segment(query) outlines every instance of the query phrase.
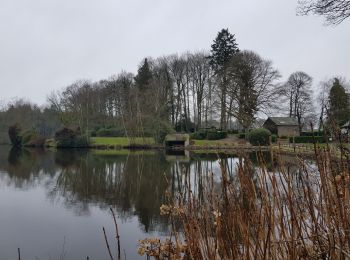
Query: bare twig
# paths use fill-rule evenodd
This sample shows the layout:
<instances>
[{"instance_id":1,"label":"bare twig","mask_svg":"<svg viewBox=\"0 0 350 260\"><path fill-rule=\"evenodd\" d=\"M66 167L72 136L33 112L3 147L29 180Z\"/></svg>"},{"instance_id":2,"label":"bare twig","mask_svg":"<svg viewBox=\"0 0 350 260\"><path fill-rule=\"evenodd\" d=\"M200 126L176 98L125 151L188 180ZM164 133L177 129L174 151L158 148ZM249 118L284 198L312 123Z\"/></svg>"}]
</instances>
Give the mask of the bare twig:
<instances>
[{"instance_id":1,"label":"bare twig","mask_svg":"<svg viewBox=\"0 0 350 260\"><path fill-rule=\"evenodd\" d=\"M116 234L117 243L118 259L122 258L121 257L120 243L120 239L118 227L115 214L112 208L110 208L110 210L112 214L115 226Z\"/></svg>"},{"instance_id":2,"label":"bare twig","mask_svg":"<svg viewBox=\"0 0 350 260\"><path fill-rule=\"evenodd\" d=\"M106 244L110 257L111 260L115 260L114 259L111 252L107 237L104 226L103 229L103 231Z\"/></svg>"}]
</instances>

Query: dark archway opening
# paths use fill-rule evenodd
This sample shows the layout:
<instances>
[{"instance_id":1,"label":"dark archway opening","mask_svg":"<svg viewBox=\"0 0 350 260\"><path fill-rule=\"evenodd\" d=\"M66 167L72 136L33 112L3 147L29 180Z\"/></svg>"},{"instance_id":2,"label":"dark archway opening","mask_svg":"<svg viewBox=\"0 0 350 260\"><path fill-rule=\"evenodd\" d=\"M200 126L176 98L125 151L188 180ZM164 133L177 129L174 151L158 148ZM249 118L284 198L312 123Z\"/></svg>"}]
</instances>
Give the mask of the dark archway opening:
<instances>
[{"instance_id":1,"label":"dark archway opening","mask_svg":"<svg viewBox=\"0 0 350 260\"><path fill-rule=\"evenodd\" d=\"M185 141L167 141L166 143L166 147L170 147L181 146L185 146Z\"/></svg>"}]
</instances>

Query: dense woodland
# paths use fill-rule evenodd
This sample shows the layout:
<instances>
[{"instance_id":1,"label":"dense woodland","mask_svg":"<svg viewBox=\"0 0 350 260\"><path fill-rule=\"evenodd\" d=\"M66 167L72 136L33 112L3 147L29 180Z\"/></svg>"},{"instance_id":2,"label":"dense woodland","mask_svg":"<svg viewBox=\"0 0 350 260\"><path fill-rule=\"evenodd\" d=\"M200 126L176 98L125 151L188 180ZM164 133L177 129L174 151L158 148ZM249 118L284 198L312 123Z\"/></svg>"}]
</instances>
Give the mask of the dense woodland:
<instances>
[{"instance_id":1,"label":"dense woodland","mask_svg":"<svg viewBox=\"0 0 350 260\"><path fill-rule=\"evenodd\" d=\"M1 142L7 142L7 130L10 125L19 124L21 129L32 130L44 137L52 137L61 127L79 128L81 132L89 136L113 129L114 136L153 136L157 141L161 141L164 134L175 130L179 132L192 132L203 128L216 127L223 130L234 130L246 131L257 126L268 116L287 116L297 118L301 130L310 127L310 122L320 130L331 115L340 126L350 119L348 89L347 81L340 77L314 85L311 76L304 72L298 71L289 76L288 81L282 82L280 73L271 61L262 57L254 51L240 50L234 35L225 28L218 33L211 46L210 51L192 52L169 55L157 58L148 57L141 61L136 75L124 71L107 79L94 82L87 80L79 80L66 87L61 91L50 93L46 106L40 107L24 100L18 100L4 105L0 115Z\"/></svg>"}]
</instances>

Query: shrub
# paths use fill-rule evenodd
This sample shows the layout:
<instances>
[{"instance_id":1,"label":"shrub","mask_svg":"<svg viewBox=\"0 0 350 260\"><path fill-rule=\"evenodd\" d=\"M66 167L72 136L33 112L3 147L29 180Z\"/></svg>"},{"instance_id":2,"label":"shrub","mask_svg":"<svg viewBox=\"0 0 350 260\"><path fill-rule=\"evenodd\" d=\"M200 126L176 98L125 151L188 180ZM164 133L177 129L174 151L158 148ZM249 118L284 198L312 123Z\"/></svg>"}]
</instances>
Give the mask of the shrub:
<instances>
[{"instance_id":1,"label":"shrub","mask_svg":"<svg viewBox=\"0 0 350 260\"><path fill-rule=\"evenodd\" d=\"M276 134L272 134L271 137L271 141L274 143L278 142L277 141L277 135Z\"/></svg>"},{"instance_id":2,"label":"shrub","mask_svg":"<svg viewBox=\"0 0 350 260\"><path fill-rule=\"evenodd\" d=\"M15 125L10 126L8 130L9 139L10 139L12 146L14 146L18 147L22 145L22 138L20 134L21 130L20 126L17 124L13 124Z\"/></svg>"},{"instance_id":3,"label":"shrub","mask_svg":"<svg viewBox=\"0 0 350 260\"><path fill-rule=\"evenodd\" d=\"M33 131L27 131L22 134L22 145L28 147L42 147L45 145L45 141L47 139L41 136L37 133Z\"/></svg>"},{"instance_id":4,"label":"shrub","mask_svg":"<svg viewBox=\"0 0 350 260\"><path fill-rule=\"evenodd\" d=\"M37 138L37 134L35 132L31 131L25 131L22 135L22 145L27 145L33 140Z\"/></svg>"},{"instance_id":5,"label":"shrub","mask_svg":"<svg viewBox=\"0 0 350 260\"><path fill-rule=\"evenodd\" d=\"M321 143L325 143L325 138L322 136L299 136L295 137L290 137L289 139L290 143Z\"/></svg>"},{"instance_id":6,"label":"shrub","mask_svg":"<svg viewBox=\"0 0 350 260\"><path fill-rule=\"evenodd\" d=\"M207 139L210 140L218 140L223 139L227 137L227 132L225 131L208 131L207 134Z\"/></svg>"},{"instance_id":7,"label":"shrub","mask_svg":"<svg viewBox=\"0 0 350 260\"><path fill-rule=\"evenodd\" d=\"M258 128L253 130L248 134L249 142L253 145L260 145L264 146L265 145L269 145L269 137L271 136L271 132L269 130L262 128Z\"/></svg>"},{"instance_id":8,"label":"shrub","mask_svg":"<svg viewBox=\"0 0 350 260\"><path fill-rule=\"evenodd\" d=\"M87 136L85 135L79 135L81 136L77 136L74 141L74 147L77 148L85 148L89 146L89 140Z\"/></svg>"},{"instance_id":9,"label":"shrub","mask_svg":"<svg viewBox=\"0 0 350 260\"><path fill-rule=\"evenodd\" d=\"M205 130L200 130L196 132L191 134L191 139L200 140L205 140L207 136L207 131Z\"/></svg>"},{"instance_id":10,"label":"shrub","mask_svg":"<svg viewBox=\"0 0 350 260\"><path fill-rule=\"evenodd\" d=\"M74 147L75 137L76 139L76 133L71 129L67 128L63 128L55 133L55 138L57 145L57 147Z\"/></svg>"},{"instance_id":11,"label":"shrub","mask_svg":"<svg viewBox=\"0 0 350 260\"><path fill-rule=\"evenodd\" d=\"M68 128L64 128L56 132L55 137L56 144L58 148L81 148L88 147L89 145L89 141L87 136L79 134L80 130L78 132Z\"/></svg>"}]
</instances>

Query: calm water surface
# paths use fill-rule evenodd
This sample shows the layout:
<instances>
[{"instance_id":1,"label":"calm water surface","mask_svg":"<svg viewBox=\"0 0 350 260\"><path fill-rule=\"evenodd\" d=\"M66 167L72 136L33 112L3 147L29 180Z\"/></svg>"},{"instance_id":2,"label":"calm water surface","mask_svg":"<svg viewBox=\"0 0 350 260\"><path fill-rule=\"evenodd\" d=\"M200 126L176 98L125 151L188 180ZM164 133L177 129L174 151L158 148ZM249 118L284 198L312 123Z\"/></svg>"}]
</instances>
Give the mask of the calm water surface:
<instances>
[{"instance_id":1,"label":"calm water surface","mask_svg":"<svg viewBox=\"0 0 350 260\"><path fill-rule=\"evenodd\" d=\"M0 146L0 260L17 259L17 248L21 249L22 259L60 259L73 260L89 258L99 260L109 258L104 241L102 226L106 228L112 248L115 251L114 228L109 208L113 208L117 214L123 251L128 259L142 259L137 253L137 240L147 237L162 237L168 234L168 220L159 214L159 208L165 201L164 193L167 189L174 193L181 190L187 179L195 193L200 191L201 175L214 172L214 181L220 182L219 166L216 155L208 156L183 156L167 155L163 152L147 151L130 152L126 151L109 152L103 151L62 150L56 152L40 150L12 150L8 147ZM232 156L227 159L229 168L237 159Z\"/></svg>"},{"instance_id":2,"label":"calm water surface","mask_svg":"<svg viewBox=\"0 0 350 260\"><path fill-rule=\"evenodd\" d=\"M22 259L55 259L75 260L88 258L98 260L109 259L103 236L102 227L106 227L111 247L115 252L114 227L109 207L113 208L117 215L121 239L122 254L128 259L142 259L137 253L138 240L147 237L165 237L170 233L167 218L159 214L159 207L166 202L165 195L166 189L171 194L186 191L186 187L190 186L194 196L201 196L201 191L207 177L219 185L220 181L220 171L218 155L179 154L171 155L156 151L101 151L61 150L56 152L41 150L12 150L8 147L0 146L0 260L10 260L17 259L17 248L21 249ZM220 156L234 179L234 169L239 159L232 155ZM297 158L284 158L292 165L298 164ZM256 157L251 153L252 162L256 161ZM298 172L298 167L292 166L293 171Z\"/></svg>"}]
</instances>

